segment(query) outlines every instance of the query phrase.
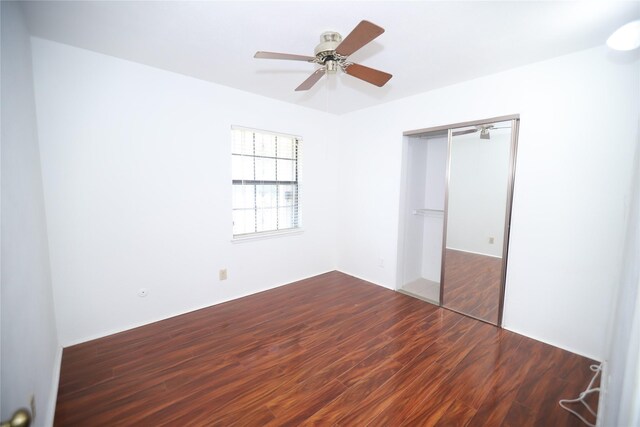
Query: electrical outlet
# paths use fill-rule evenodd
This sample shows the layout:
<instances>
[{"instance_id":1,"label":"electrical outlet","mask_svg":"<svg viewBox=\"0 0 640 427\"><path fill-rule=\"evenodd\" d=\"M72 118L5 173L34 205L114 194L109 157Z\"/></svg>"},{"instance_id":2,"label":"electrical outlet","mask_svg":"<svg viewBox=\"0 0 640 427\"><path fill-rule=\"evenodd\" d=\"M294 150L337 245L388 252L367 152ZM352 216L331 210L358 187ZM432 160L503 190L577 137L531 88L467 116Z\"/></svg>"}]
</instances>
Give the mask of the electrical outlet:
<instances>
[{"instance_id":1,"label":"electrical outlet","mask_svg":"<svg viewBox=\"0 0 640 427\"><path fill-rule=\"evenodd\" d=\"M220 281L227 280L227 269L223 269L219 270L219 279Z\"/></svg>"},{"instance_id":2,"label":"electrical outlet","mask_svg":"<svg viewBox=\"0 0 640 427\"><path fill-rule=\"evenodd\" d=\"M379 258L378 261L378 267L380 268L384 268L384 260L383 258Z\"/></svg>"},{"instance_id":3,"label":"electrical outlet","mask_svg":"<svg viewBox=\"0 0 640 427\"><path fill-rule=\"evenodd\" d=\"M36 417L36 406L35 395L32 394L30 398L30 405L31 415L31 419L32 423L35 419Z\"/></svg>"},{"instance_id":4,"label":"electrical outlet","mask_svg":"<svg viewBox=\"0 0 640 427\"><path fill-rule=\"evenodd\" d=\"M142 298L142 297L146 297L148 294L148 290L145 288L140 288L138 292L138 296Z\"/></svg>"},{"instance_id":5,"label":"electrical outlet","mask_svg":"<svg viewBox=\"0 0 640 427\"><path fill-rule=\"evenodd\" d=\"M489 237L490 238L488 240L489 244L494 244L495 239L493 238L495 237Z\"/></svg>"}]
</instances>

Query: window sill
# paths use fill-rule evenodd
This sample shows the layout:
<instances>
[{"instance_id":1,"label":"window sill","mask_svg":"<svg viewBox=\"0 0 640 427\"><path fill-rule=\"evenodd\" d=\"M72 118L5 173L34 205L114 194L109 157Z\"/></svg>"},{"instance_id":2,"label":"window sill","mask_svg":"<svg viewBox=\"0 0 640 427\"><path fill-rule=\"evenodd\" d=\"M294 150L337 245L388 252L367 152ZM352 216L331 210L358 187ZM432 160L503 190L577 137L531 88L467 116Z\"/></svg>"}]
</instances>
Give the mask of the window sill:
<instances>
[{"instance_id":1,"label":"window sill","mask_svg":"<svg viewBox=\"0 0 640 427\"><path fill-rule=\"evenodd\" d=\"M252 234L243 236L233 237L231 241L233 243L242 243L250 241L261 240L287 236L301 234L305 231L301 228L294 229L276 231L257 233Z\"/></svg>"}]
</instances>

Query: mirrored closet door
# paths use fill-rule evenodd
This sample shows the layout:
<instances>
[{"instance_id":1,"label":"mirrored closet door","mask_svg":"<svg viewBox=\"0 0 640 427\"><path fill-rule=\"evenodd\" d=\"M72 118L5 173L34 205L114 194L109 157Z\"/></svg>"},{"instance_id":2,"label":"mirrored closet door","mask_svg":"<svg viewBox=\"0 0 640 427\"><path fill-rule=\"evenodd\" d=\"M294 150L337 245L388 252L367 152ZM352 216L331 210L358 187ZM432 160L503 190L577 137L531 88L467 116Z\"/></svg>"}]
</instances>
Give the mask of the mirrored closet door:
<instances>
[{"instance_id":1,"label":"mirrored closet door","mask_svg":"<svg viewBox=\"0 0 640 427\"><path fill-rule=\"evenodd\" d=\"M500 118L405 133L400 241L399 253L398 290L457 312L497 325L501 325L504 297L513 183L519 119L516 115Z\"/></svg>"}]
</instances>

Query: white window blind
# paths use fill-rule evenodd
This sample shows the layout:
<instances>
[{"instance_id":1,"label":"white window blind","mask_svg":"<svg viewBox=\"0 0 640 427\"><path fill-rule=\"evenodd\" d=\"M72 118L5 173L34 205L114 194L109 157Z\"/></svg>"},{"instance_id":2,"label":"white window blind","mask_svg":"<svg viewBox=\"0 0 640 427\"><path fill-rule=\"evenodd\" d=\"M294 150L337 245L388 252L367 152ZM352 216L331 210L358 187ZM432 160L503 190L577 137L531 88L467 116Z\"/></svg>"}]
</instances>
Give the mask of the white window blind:
<instances>
[{"instance_id":1,"label":"white window blind","mask_svg":"<svg viewBox=\"0 0 640 427\"><path fill-rule=\"evenodd\" d=\"M299 228L299 165L301 142L299 137L244 128L232 127L232 187L233 237L239 237L282 230L291 230Z\"/></svg>"}]
</instances>

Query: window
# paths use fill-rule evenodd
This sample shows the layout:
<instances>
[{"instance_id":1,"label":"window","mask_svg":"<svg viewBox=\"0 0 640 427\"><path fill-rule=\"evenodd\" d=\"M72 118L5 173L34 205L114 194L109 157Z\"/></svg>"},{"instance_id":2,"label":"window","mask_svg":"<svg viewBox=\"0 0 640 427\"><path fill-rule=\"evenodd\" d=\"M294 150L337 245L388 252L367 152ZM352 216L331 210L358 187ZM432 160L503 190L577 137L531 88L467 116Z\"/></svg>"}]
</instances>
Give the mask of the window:
<instances>
[{"instance_id":1,"label":"window","mask_svg":"<svg viewBox=\"0 0 640 427\"><path fill-rule=\"evenodd\" d=\"M233 237L243 237L254 234L272 232L283 230L294 230L299 228L299 171L300 139L294 136L242 128L232 127L232 193Z\"/></svg>"}]
</instances>

